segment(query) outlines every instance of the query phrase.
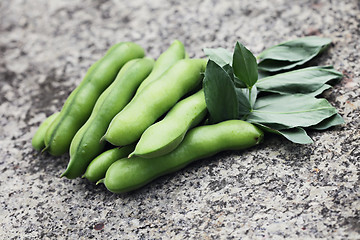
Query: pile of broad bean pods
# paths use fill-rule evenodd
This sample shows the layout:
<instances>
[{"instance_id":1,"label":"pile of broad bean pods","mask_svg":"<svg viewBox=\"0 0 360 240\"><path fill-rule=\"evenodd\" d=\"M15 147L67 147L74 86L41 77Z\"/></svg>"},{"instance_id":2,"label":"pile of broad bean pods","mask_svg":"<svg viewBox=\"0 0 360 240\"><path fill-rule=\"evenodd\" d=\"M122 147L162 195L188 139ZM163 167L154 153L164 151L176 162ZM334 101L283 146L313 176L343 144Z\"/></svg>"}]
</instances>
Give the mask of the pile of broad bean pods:
<instances>
[{"instance_id":1,"label":"pile of broad bean pods","mask_svg":"<svg viewBox=\"0 0 360 240\"><path fill-rule=\"evenodd\" d=\"M46 151L52 155L58 156L69 151L70 159L67 168L61 176L71 179L83 176L93 182L102 182L112 192L118 193L130 191L143 186L159 176L176 171L196 160L211 156L221 151L245 149L260 143L263 138L263 129L268 130L266 126L237 118L212 122L209 113L203 86L204 75L209 59L189 59L182 43L177 40L155 60L145 56L143 48L133 42L123 42L113 45L102 58L90 67L82 82L69 96L60 111L50 116L42 123L33 137L32 144L36 150Z\"/></svg>"}]
</instances>

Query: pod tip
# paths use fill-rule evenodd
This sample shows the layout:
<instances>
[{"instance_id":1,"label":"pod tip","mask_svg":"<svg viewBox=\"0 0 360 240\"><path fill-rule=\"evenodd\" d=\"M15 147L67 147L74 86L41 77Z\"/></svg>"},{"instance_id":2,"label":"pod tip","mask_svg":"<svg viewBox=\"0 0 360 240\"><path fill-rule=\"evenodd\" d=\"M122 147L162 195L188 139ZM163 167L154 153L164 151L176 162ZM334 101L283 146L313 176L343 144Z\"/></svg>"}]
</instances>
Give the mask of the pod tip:
<instances>
[{"instance_id":1,"label":"pod tip","mask_svg":"<svg viewBox=\"0 0 360 240\"><path fill-rule=\"evenodd\" d=\"M107 140L105 138L106 135L105 135L101 137L99 142L102 143Z\"/></svg>"},{"instance_id":2,"label":"pod tip","mask_svg":"<svg viewBox=\"0 0 360 240\"><path fill-rule=\"evenodd\" d=\"M97 185L101 183L104 183L105 179L104 181L104 178L101 179L96 182L96 186Z\"/></svg>"},{"instance_id":3,"label":"pod tip","mask_svg":"<svg viewBox=\"0 0 360 240\"><path fill-rule=\"evenodd\" d=\"M42 154L46 151L48 151L46 150L50 147L48 146L50 145L46 146L42 149L40 153Z\"/></svg>"},{"instance_id":4,"label":"pod tip","mask_svg":"<svg viewBox=\"0 0 360 240\"><path fill-rule=\"evenodd\" d=\"M135 155L135 151L134 151L128 155L128 158L131 158Z\"/></svg>"},{"instance_id":5,"label":"pod tip","mask_svg":"<svg viewBox=\"0 0 360 240\"><path fill-rule=\"evenodd\" d=\"M67 177L69 179L70 179L68 175L68 167L60 176L60 178Z\"/></svg>"}]
</instances>

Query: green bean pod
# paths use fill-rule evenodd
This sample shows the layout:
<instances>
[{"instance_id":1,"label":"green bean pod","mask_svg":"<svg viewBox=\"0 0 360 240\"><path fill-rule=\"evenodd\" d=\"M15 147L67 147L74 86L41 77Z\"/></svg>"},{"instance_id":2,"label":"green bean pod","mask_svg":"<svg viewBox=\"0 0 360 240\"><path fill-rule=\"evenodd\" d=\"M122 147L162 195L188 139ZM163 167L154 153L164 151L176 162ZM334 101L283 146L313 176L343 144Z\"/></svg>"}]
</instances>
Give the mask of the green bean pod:
<instances>
[{"instance_id":1,"label":"green bean pod","mask_svg":"<svg viewBox=\"0 0 360 240\"><path fill-rule=\"evenodd\" d=\"M185 58L185 50L184 46L180 41L176 40L175 40L168 49L159 56L155 63L154 67L152 71L149 75L141 84L137 90L136 95L146 86L150 83L156 80L168 69L178 61Z\"/></svg>"},{"instance_id":2,"label":"green bean pod","mask_svg":"<svg viewBox=\"0 0 360 240\"><path fill-rule=\"evenodd\" d=\"M130 145L118 148L117 147L106 151L102 153L90 162L83 177L88 179L88 180L92 182L96 182L101 179L104 178L107 170L111 165L111 164L120 159L123 158L127 157L129 153L130 153L134 150L135 146L135 144L131 144L133 145Z\"/></svg>"},{"instance_id":3,"label":"green bean pod","mask_svg":"<svg viewBox=\"0 0 360 240\"><path fill-rule=\"evenodd\" d=\"M107 171L105 178L99 181L104 183L108 190L115 193L119 193L131 191L140 188L153 180L163 175L177 171L183 168L187 165L196 160L208 157L225 150L239 150L248 148L257 144L263 139L263 132L252 124L241 120L229 120L212 125L207 125L193 128L188 132L180 145L173 151L166 155L150 159L140 158L142 157L126 158L120 159L112 164Z\"/></svg>"},{"instance_id":4,"label":"green bean pod","mask_svg":"<svg viewBox=\"0 0 360 240\"><path fill-rule=\"evenodd\" d=\"M189 129L198 125L205 116L207 112L205 98L203 90L201 90L196 93L178 102L166 115L162 120L152 125L145 130L136 146L135 151L128 156L130 157L134 155L146 158L151 158L164 155L175 149L181 142Z\"/></svg>"},{"instance_id":5,"label":"green bean pod","mask_svg":"<svg viewBox=\"0 0 360 240\"><path fill-rule=\"evenodd\" d=\"M35 133L32 139L32 145L34 149L40 151L45 148L45 144L44 140L46 132L50 125L60 113L61 112L57 112L51 115L41 123L39 127Z\"/></svg>"},{"instance_id":6,"label":"green bean pod","mask_svg":"<svg viewBox=\"0 0 360 240\"><path fill-rule=\"evenodd\" d=\"M97 101L89 118L76 134L71 142L70 151L70 161L65 172L60 176L65 176L68 178L73 178L80 177L85 172L88 165L91 161L93 159L102 152L105 142L101 141L101 138L105 133L110 122L115 115L123 109L126 104L130 101L139 85L148 75L151 71L155 60L148 58L129 60L119 72L115 80L101 95Z\"/></svg>"},{"instance_id":7,"label":"green bean pod","mask_svg":"<svg viewBox=\"0 0 360 240\"><path fill-rule=\"evenodd\" d=\"M201 83L201 74L205 69L207 60L203 59L184 59L179 61L165 72L159 79L151 83L138 94L131 101L121 112L117 114L111 122L104 137L105 140L116 146L123 146L128 145L138 140L143 132L174 105L184 95L192 90Z\"/></svg>"},{"instance_id":8,"label":"green bean pod","mask_svg":"<svg viewBox=\"0 0 360 240\"><path fill-rule=\"evenodd\" d=\"M90 67L82 82L79 85L70 95L64 104L60 114L50 126L45 135L45 145L50 154L55 155L60 155L68 151L72 139L76 133L89 117L98 97L113 81L121 68L125 63L132 59L139 58L144 56L144 50L137 44L129 42L121 42L110 48L110 49L103 58Z\"/></svg>"}]
</instances>

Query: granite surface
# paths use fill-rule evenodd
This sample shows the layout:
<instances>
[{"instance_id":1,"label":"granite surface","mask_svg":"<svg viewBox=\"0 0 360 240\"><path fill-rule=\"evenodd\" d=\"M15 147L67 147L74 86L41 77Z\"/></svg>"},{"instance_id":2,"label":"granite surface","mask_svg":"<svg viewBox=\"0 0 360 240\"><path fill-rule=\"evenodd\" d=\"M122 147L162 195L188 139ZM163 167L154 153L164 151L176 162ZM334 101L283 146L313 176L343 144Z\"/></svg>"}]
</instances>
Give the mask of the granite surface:
<instances>
[{"instance_id":1,"label":"granite surface","mask_svg":"<svg viewBox=\"0 0 360 240\"><path fill-rule=\"evenodd\" d=\"M139 0L125 1L79 1L14 0L0 2L0 217L0 239L286 239L360 239L360 148L359 118L360 97L360 0L329 1L325 0L267 1L252 0L232 1L189 0L179 1L143 1ZM324 132L310 132L315 144L303 145L293 144L281 138L267 135L262 145L240 152L225 152L197 162L176 173L162 177L138 191L121 195L112 194L102 186L96 186L83 179L70 180L58 177L66 167L69 156L55 157L37 152L31 148L31 138L38 126L47 116L60 109L67 96L79 83L90 65L102 56L108 47L119 41L134 41L144 47L149 56L156 57L176 38L182 41L191 57L203 57L203 47L223 47L231 50L238 39L256 54L273 44L307 35L317 35L333 39L332 47L314 63L324 65L331 65L344 74L344 80L324 95L339 111L347 123Z\"/></svg>"}]
</instances>

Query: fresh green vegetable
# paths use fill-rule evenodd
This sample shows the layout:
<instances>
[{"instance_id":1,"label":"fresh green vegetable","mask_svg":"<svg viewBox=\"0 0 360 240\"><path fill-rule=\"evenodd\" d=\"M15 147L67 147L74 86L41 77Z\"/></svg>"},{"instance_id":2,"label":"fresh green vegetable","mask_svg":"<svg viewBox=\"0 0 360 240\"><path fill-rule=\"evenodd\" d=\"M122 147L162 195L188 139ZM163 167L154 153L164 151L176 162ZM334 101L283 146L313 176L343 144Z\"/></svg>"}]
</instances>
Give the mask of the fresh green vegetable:
<instances>
[{"instance_id":1,"label":"fresh green vegetable","mask_svg":"<svg viewBox=\"0 0 360 240\"><path fill-rule=\"evenodd\" d=\"M162 120L152 125L145 130L136 146L135 150L129 157L134 155L146 158L151 158L164 155L172 151L180 144L188 130L201 122L207 113L205 99L203 91L201 90L177 103L166 115Z\"/></svg>"},{"instance_id":2,"label":"fresh green vegetable","mask_svg":"<svg viewBox=\"0 0 360 240\"><path fill-rule=\"evenodd\" d=\"M80 177L85 171L90 161L102 152L105 142L100 142L101 137L104 135L109 124L113 117L124 108L126 104L130 101L141 82L148 76L152 69L155 60L148 58L129 60L119 72L115 80L101 95L97 101L90 117L75 135L71 143L70 150L70 161L65 172L60 176L65 176L68 178L73 178Z\"/></svg>"},{"instance_id":3,"label":"fresh green vegetable","mask_svg":"<svg viewBox=\"0 0 360 240\"><path fill-rule=\"evenodd\" d=\"M173 151L166 155L150 159L135 157L130 159L126 158L118 160L110 166L106 173L105 179L99 181L104 183L108 190L115 193L127 192L141 187L158 177L181 169L192 162L196 160L211 156L221 151L228 150L239 150L251 147L261 142L263 135L262 131L253 125L249 123L239 120L229 120L213 125L199 126L189 131L180 145Z\"/></svg>"},{"instance_id":4,"label":"fresh green vegetable","mask_svg":"<svg viewBox=\"0 0 360 240\"><path fill-rule=\"evenodd\" d=\"M156 61L152 71L149 75L141 84L137 90L136 94L138 94L141 90L152 82L156 80L168 69L178 61L185 58L185 50L184 46L180 41L176 40L175 40L167 50L160 55Z\"/></svg>"},{"instance_id":5,"label":"fresh green vegetable","mask_svg":"<svg viewBox=\"0 0 360 240\"><path fill-rule=\"evenodd\" d=\"M104 178L107 170L111 165L113 163L118 160L126 157L134 150L135 146L135 144L131 144L133 145L130 145L118 148L118 147L108 150L102 153L92 160L87 168L85 173L83 176L92 182L96 182L101 179Z\"/></svg>"},{"instance_id":6,"label":"fresh green vegetable","mask_svg":"<svg viewBox=\"0 0 360 240\"><path fill-rule=\"evenodd\" d=\"M119 113L112 120L106 133L103 138L115 146L124 146L132 143L138 140L143 132L174 105L181 97L188 93L201 83L201 74L204 70L207 61L203 59L184 59L179 61L169 69L157 80L153 82L131 100L131 102Z\"/></svg>"},{"instance_id":7,"label":"fresh green vegetable","mask_svg":"<svg viewBox=\"0 0 360 240\"><path fill-rule=\"evenodd\" d=\"M331 40L312 36L285 42L267 49L256 58L249 49L237 41L233 53L223 48L203 49L210 59L189 59L182 42L176 41L155 61L145 58L143 49L135 44L129 43L121 43L111 47L103 59L94 64L89 70L83 81L69 97L58 117L51 116L42 124L32 140L33 148L40 149L44 146L51 154L58 155L67 150L71 141L69 166L62 176L74 178L82 175L92 181L104 182L109 191L118 193L134 190L165 174L179 170L195 160L211 156L223 150L242 149L258 144L263 138L263 131L280 135L293 142L303 144L312 143L308 130L323 130L344 123L342 118L328 101L319 96L343 76L330 66L323 66L300 68L322 52L329 46ZM104 139L116 146L125 146L120 149L116 148L102 153L105 142L100 139ZM192 128L201 122L208 125ZM193 95L202 85L203 89ZM116 80L111 84L117 73ZM209 117L202 121L205 115ZM164 116L162 120L155 122Z\"/></svg>"},{"instance_id":8,"label":"fresh green vegetable","mask_svg":"<svg viewBox=\"0 0 360 240\"><path fill-rule=\"evenodd\" d=\"M46 150L53 155L60 155L68 151L72 139L76 133L86 121L90 115L94 105L102 92L112 83L120 69L125 63L132 59L142 57L144 56L144 50L137 44L129 42L118 43L118 44L110 49L108 53L91 67L83 80L80 84L70 95L66 101L60 113L60 114L50 126L45 135L45 140Z\"/></svg>"},{"instance_id":9,"label":"fresh green vegetable","mask_svg":"<svg viewBox=\"0 0 360 240\"><path fill-rule=\"evenodd\" d=\"M51 123L52 123L59 114L59 112L57 112L51 115L41 123L34 135L32 139L32 144L33 148L39 151L45 148L45 144L44 140L46 132Z\"/></svg>"}]
</instances>

